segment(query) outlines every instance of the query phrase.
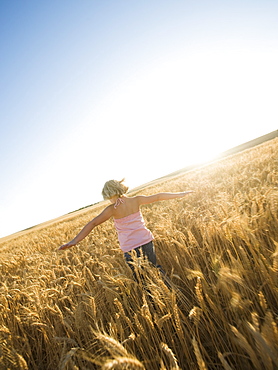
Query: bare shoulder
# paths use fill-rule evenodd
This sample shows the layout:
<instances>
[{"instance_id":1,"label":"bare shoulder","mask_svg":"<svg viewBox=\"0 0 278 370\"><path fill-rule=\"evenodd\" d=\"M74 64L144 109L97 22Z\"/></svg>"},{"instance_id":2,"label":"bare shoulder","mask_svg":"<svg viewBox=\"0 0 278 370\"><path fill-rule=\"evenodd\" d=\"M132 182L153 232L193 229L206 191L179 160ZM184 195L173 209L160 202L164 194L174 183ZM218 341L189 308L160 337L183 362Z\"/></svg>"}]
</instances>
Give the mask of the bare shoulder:
<instances>
[{"instance_id":1,"label":"bare shoulder","mask_svg":"<svg viewBox=\"0 0 278 370\"><path fill-rule=\"evenodd\" d=\"M107 206L97 217L104 218L102 219L107 219L113 216L114 212L114 208L112 203L111 205Z\"/></svg>"},{"instance_id":2,"label":"bare shoulder","mask_svg":"<svg viewBox=\"0 0 278 370\"><path fill-rule=\"evenodd\" d=\"M153 194L155 195L148 195L150 196L142 195L135 197L137 198L137 202L139 206L141 205L148 204L158 201L158 194Z\"/></svg>"},{"instance_id":3,"label":"bare shoulder","mask_svg":"<svg viewBox=\"0 0 278 370\"><path fill-rule=\"evenodd\" d=\"M113 216L114 210L114 205L112 204L108 205L103 211L103 213L107 214L108 215Z\"/></svg>"},{"instance_id":4,"label":"bare shoulder","mask_svg":"<svg viewBox=\"0 0 278 370\"><path fill-rule=\"evenodd\" d=\"M113 208L110 207L112 206L108 206L97 216L91 221L90 222L93 226L94 227L99 225L111 218L113 215Z\"/></svg>"},{"instance_id":5,"label":"bare shoulder","mask_svg":"<svg viewBox=\"0 0 278 370\"><path fill-rule=\"evenodd\" d=\"M139 206L138 201L138 196L126 196L125 198L127 206L128 204L129 209L130 207L132 208L136 207L135 208Z\"/></svg>"}]
</instances>

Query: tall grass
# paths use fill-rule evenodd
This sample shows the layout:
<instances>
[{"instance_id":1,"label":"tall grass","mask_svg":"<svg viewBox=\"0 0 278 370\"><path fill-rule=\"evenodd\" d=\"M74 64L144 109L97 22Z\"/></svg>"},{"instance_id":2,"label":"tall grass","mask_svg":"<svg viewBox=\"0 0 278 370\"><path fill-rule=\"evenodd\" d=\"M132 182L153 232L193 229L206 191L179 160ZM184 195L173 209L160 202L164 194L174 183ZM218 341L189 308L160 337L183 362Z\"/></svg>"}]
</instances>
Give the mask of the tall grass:
<instances>
[{"instance_id":1,"label":"tall grass","mask_svg":"<svg viewBox=\"0 0 278 370\"><path fill-rule=\"evenodd\" d=\"M260 369L277 370L278 358L278 332L277 328L278 306L277 284L278 256L278 140L274 139L262 145L144 189L141 193L148 194L160 191L196 190L188 198L153 204L141 208L148 226L153 231L158 259L172 283L172 289L167 288L156 268L145 269L139 273L145 281L135 283L119 249L112 221L101 225L76 247L62 252L56 252L57 247L72 238L92 218L100 211L99 206L82 214L37 230L33 230L0 244L1 261L0 266L0 369L55 369L66 370L89 369Z\"/></svg>"}]
</instances>

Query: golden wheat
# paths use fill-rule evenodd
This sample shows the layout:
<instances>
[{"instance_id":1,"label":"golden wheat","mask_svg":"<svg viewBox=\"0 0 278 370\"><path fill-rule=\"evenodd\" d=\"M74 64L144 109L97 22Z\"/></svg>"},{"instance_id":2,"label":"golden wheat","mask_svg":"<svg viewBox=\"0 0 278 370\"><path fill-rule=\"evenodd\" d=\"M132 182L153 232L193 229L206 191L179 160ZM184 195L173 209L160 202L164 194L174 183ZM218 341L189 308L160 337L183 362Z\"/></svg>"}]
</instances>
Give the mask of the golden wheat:
<instances>
[{"instance_id":1,"label":"golden wheat","mask_svg":"<svg viewBox=\"0 0 278 370\"><path fill-rule=\"evenodd\" d=\"M190 369L261 369L274 370L278 361L278 331L277 326L278 308L278 161L278 138L261 145L192 171L156 182L136 191L146 194L162 191L180 191L191 188L196 191L190 197L165 203L156 203L142 208L147 225L154 233L158 260L166 272L169 288L164 282L159 270L142 265L144 269L137 269L139 283L135 282L118 246L112 220L100 226L77 246L64 252L57 252L57 247L75 236L80 229L104 207L105 203L69 215L63 219L24 232L0 242L0 370L31 369L145 369L149 370Z\"/></svg>"}]
</instances>

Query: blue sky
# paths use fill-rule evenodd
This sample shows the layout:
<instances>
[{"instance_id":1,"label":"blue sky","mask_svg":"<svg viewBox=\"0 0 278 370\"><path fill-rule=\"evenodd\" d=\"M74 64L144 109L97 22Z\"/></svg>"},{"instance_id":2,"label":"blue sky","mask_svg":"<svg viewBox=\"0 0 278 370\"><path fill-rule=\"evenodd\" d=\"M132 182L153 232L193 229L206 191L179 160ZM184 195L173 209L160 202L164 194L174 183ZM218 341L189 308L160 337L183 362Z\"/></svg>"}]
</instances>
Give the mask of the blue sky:
<instances>
[{"instance_id":1,"label":"blue sky","mask_svg":"<svg viewBox=\"0 0 278 370\"><path fill-rule=\"evenodd\" d=\"M106 180L125 177L131 188L184 167L210 158L219 152L277 129L278 73L278 1L209 1L105 1L82 0L34 1L2 0L0 4L0 153L1 157L0 208L0 237L13 233L101 200L101 189Z\"/></svg>"}]
</instances>

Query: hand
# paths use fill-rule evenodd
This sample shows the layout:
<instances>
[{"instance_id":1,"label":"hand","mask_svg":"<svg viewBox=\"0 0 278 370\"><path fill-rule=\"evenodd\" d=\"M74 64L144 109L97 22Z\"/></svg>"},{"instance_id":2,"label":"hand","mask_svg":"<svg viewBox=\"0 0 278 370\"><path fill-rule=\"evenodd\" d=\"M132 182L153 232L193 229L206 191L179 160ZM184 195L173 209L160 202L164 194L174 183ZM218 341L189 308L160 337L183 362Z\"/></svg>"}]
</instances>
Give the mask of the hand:
<instances>
[{"instance_id":1,"label":"hand","mask_svg":"<svg viewBox=\"0 0 278 370\"><path fill-rule=\"evenodd\" d=\"M192 190L188 190L190 191L185 191L184 194L185 195L195 192Z\"/></svg>"},{"instance_id":2,"label":"hand","mask_svg":"<svg viewBox=\"0 0 278 370\"><path fill-rule=\"evenodd\" d=\"M63 245L58 248L58 250L64 250L69 248L75 245L75 242L74 244L71 240L71 242L67 242L69 243Z\"/></svg>"}]
</instances>

